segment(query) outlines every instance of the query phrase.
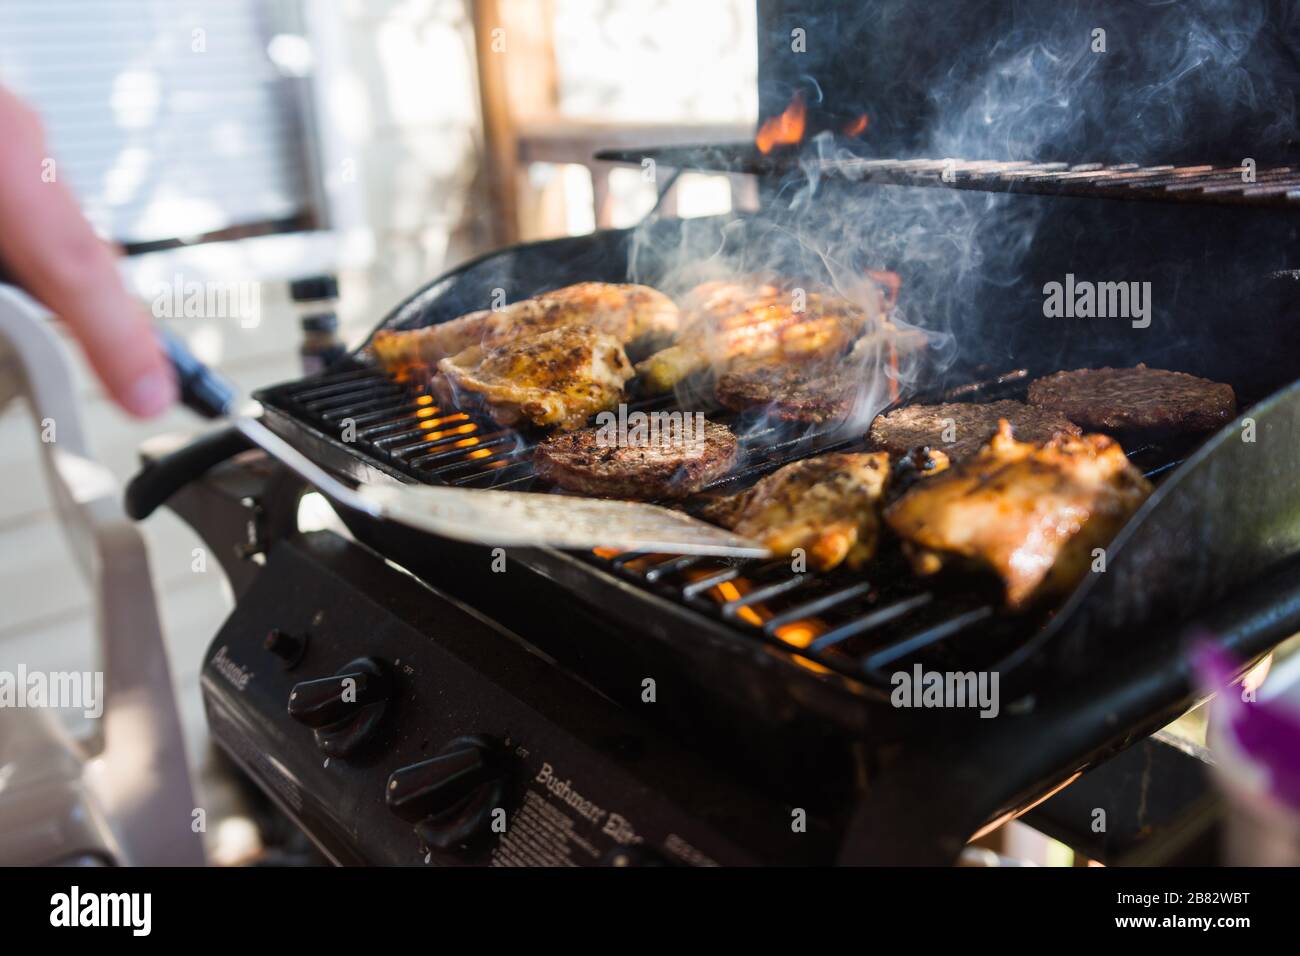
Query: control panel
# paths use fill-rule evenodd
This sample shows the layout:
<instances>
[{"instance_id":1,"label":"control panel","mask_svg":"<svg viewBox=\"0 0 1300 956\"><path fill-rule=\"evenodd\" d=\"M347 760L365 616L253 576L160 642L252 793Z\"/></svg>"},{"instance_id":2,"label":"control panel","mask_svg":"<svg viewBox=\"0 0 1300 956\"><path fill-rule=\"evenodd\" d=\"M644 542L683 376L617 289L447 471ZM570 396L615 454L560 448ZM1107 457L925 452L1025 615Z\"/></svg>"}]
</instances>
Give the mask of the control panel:
<instances>
[{"instance_id":1,"label":"control panel","mask_svg":"<svg viewBox=\"0 0 1300 956\"><path fill-rule=\"evenodd\" d=\"M203 675L204 700L214 737L335 862L425 865L709 865L801 860L814 852L791 832L789 809L758 797L638 721L478 614L382 562L354 543L324 531L280 542L208 650Z\"/></svg>"}]
</instances>

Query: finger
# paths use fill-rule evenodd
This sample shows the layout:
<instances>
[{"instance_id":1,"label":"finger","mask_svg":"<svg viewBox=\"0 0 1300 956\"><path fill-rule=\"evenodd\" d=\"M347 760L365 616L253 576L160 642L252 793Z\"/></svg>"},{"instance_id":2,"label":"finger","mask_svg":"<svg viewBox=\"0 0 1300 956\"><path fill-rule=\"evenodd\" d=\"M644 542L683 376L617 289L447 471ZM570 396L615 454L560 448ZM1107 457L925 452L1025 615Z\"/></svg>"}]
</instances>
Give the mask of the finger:
<instances>
[{"instance_id":1,"label":"finger","mask_svg":"<svg viewBox=\"0 0 1300 956\"><path fill-rule=\"evenodd\" d=\"M0 87L0 258L20 285L68 324L111 396L130 413L145 417L160 413L176 399L176 382L155 338L148 316L122 285L113 254L85 220L73 196L57 177L57 166L50 175L42 130L35 115L4 89Z\"/></svg>"}]
</instances>

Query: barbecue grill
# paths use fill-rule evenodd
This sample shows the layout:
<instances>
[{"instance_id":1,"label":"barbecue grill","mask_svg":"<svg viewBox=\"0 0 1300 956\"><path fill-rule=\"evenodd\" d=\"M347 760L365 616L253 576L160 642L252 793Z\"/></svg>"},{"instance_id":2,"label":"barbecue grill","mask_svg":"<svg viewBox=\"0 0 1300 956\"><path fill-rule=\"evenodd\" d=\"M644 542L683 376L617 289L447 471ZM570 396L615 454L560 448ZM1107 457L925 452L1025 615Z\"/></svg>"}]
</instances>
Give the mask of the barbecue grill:
<instances>
[{"instance_id":1,"label":"barbecue grill","mask_svg":"<svg viewBox=\"0 0 1300 956\"><path fill-rule=\"evenodd\" d=\"M794 570L789 561L530 549L498 555L341 511L352 539L295 530L299 483L256 459L209 468L243 446L225 434L151 466L134 503L137 514L192 477L171 504L216 546L240 599L209 653L202 687L216 739L339 862L950 862L976 830L1035 805L1082 772L1103 795L1111 756L1144 738L1193 703L1182 655L1186 635L1203 630L1251 661L1300 628L1300 493L1292 479L1300 465L1300 361L1281 347L1293 326L1300 173L1285 162L1296 130L1269 124L1251 163L1219 157L1250 124L1214 125L1227 111L1206 107L1199 162L1184 157L1187 142L1136 161L1059 162L1074 134L1043 141L1036 155L955 160L877 155L880 149L916 152L902 110L917 94L867 104L878 141L834 132L863 106L877 71L898 66L884 53L859 68L826 54L802 62L788 48L791 28L841 29L846 18L831 5L760 2L760 95L765 117L785 110L793 88L823 94L809 120L820 141L761 153L748 143L610 152L601 159L758 175L765 207L756 215L686 221L650 219L638 227L519 246L484 256L426 285L379 324L385 330L421 328L479 309L502 287L515 299L580 280L639 281L670 288L684 250L762 247L767 259L814 271L806 246L790 236L791 196L827 213L870 194L866 210L921 208L921 222L977 221L982 234L1003 235L1033 221L1036 239L1014 261L1015 282L988 268L973 282L933 273L935 263L884 262L902 276L901 299L968 319L950 327L960 357L928 363L893 383L895 403L1023 398L1029 380L1060 368L1145 361L1230 382L1243 414L1215 435L1125 444L1129 457L1158 489L1108 550L1105 573L1091 575L1059 609L1012 616L979 579L918 580L891 546L862 572ZM390 379L360 349L325 373L260 391L266 424L328 469L357 482L423 482L483 489L540 490L530 462L538 434L501 427L473 408L443 404L417 380ZM738 491L793 459L861 446L861 430L804 427L691 406L729 424L741 439L740 465L705 494ZM1151 327L1125 322L1050 325L1042 315L1042 283L1069 273L1150 282L1163 296ZM892 675L913 669L999 674L1002 715L892 707ZM1048 830L1118 861L1135 844L1099 846L1065 801L1068 790L1033 811ZM1201 792L1176 794L1165 808L1116 807L1132 838L1173 826ZM870 30L893 4L874 5L841 40L880 53ZM359 716L330 703L345 678L367 687ZM978 2L966 14L984 36L1007 24ZM285 712L288 695L321 702L305 721ZM633 397L640 410L675 408L673 397ZM1125 60L1131 84L1140 84L1142 57ZM1061 25L1035 16L1023 30Z\"/></svg>"}]
</instances>

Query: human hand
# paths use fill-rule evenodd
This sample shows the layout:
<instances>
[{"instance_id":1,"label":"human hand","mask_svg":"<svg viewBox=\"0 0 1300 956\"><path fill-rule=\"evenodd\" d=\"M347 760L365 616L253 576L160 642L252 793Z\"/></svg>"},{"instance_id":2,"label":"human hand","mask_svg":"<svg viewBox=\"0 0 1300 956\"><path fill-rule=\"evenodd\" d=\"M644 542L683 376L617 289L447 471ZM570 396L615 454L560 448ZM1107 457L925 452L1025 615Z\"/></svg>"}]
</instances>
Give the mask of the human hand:
<instances>
[{"instance_id":1,"label":"human hand","mask_svg":"<svg viewBox=\"0 0 1300 956\"><path fill-rule=\"evenodd\" d=\"M176 379L160 348L145 309L129 296L116 269L114 253L92 230L66 186L42 176L47 155L40 118L12 94L0 86L0 261L17 284L66 322L84 350L94 370L114 400L131 414L146 418L159 414L176 400Z\"/></svg>"}]
</instances>

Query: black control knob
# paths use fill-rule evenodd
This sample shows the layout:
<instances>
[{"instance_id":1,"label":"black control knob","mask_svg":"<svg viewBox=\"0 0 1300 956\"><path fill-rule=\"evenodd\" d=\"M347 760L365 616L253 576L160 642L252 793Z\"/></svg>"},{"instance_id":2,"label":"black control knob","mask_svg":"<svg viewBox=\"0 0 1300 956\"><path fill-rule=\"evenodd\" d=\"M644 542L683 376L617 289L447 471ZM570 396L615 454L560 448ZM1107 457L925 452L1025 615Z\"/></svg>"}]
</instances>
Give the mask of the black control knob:
<instances>
[{"instance_id":1,"label":"black control knob","mask_svg":"<svg viewBox=\"0 0 1300 956\"><path fill-rule=\"evenodd\" d=\"M305 635L300 637L278 628L274 628L269 631L264 641L264 648L280 659L286 669L294 667L301 660L306 650L307 640Z\"/></svg>"},{"instance_id":2,"label":"black control knob","mask_svg":"<svg viewBox=\"0 0 1300 956\"><path fill-rule=\"evenodd\" d=\"M301 682L294 686L288 699L288 714L295 720L314 729L317 744L322 751L332 756L345 756L354 751L375 731L386 710L393 691L392 680L387 668L378 659L362 658L350 662L331 677Z\"/></svg>"},{"instance_id":3,"label":"black control knob","mask_svg":"<svg viewBox=\"0 0 1300 956\"><path fill-rule=\"evenodd\" d=\"M504 748L489 738L475 735L457 738L448 743L431 759L402 768L392 773L386 787L387 806L398 816L412 823L421 840L432 848L449 849L463 845L490 828L495 811L504 809L510 773L510 757Z\"/></svg>"}]
</instances>

